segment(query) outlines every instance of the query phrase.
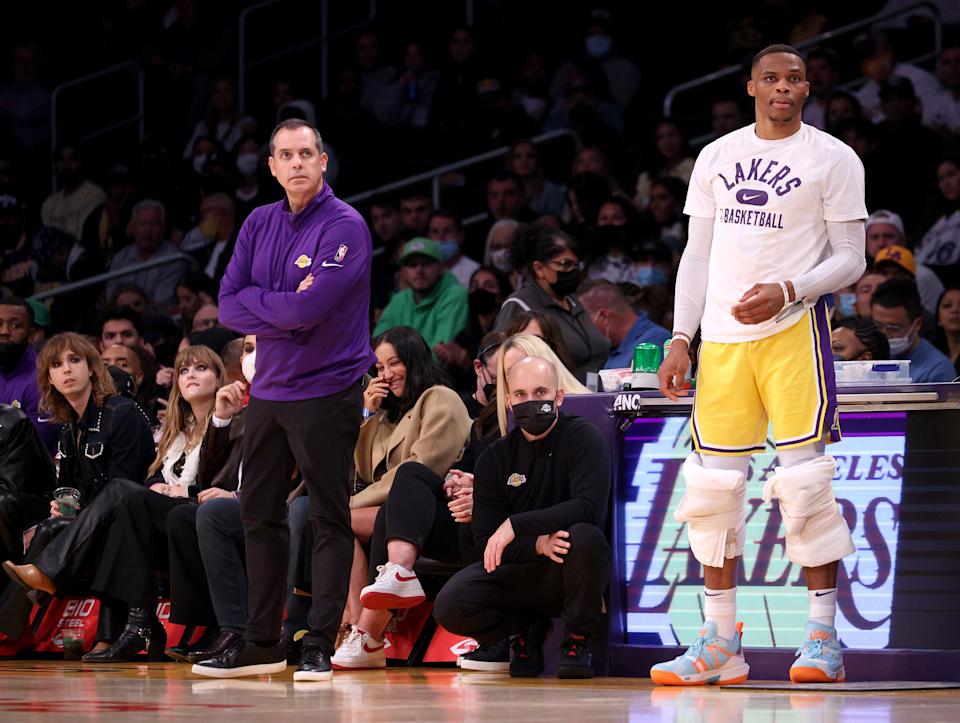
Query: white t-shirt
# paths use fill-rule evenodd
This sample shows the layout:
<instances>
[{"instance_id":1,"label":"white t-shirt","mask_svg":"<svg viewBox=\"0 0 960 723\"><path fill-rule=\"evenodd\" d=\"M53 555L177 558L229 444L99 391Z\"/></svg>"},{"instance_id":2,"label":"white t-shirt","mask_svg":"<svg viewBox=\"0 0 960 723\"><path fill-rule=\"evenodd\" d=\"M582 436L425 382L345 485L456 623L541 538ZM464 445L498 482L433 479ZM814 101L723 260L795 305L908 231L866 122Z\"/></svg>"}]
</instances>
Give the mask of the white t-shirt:
<instances>
[{"instance_id":1,"label":"white t-shirt","mask_svg":"<svg viewBox=\"0 0 960 723\"><path fill-rule=\"evenodd\" d=\"M863 165L852 149L833 137L804 123L796 134L781 140L762 140L755 135L755 123L724 136L705 147L698 158L691 179L684 212L691 216L715 219L710 257L706 301L700 327L703 340L726 343L749 341L769 337L800 321L804 314L795 313L778 323L773 319L754 325L743 325L734 318L730 310L753 284L786 281L809 271L830 255L826 223L866 219ZM812 306L818 299L804 299L806 307Z\"/></svg>"}]
</instances>

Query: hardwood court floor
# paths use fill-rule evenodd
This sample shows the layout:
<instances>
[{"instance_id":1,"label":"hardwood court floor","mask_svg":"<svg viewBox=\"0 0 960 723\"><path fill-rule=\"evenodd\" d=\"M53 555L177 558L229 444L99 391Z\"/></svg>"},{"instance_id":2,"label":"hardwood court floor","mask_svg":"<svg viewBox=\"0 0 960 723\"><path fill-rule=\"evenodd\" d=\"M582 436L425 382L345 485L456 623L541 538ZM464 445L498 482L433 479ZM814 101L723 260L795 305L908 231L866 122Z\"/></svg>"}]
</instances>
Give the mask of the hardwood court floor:
<instances>
[{"instance_id":1,"label":"hardwood court floor","mask_svg":"<svg viewBox=\"0 0 960 723\"><path fill-rule=\"evenodd\" d=\"M97 666L53 661L0 661L0 720L60 719L163 720L300 721L319 720L364 723L371 721L536 721L540 723L620 721L691 722L764 721L775 720L781 723L808 723L846 720L876 723L960 721L960 692L955 690L890 693L795 693L707 689L655 689L644 679L605 678L588 681L560 681L548 677L524 682L493 674L465 673L449 669L403 669L335 674L331 683L292 684L292 667L283 675L270 678L221 681L192 677L187 666L174 664L130 664Z\"/></svg>"}]
</instances>

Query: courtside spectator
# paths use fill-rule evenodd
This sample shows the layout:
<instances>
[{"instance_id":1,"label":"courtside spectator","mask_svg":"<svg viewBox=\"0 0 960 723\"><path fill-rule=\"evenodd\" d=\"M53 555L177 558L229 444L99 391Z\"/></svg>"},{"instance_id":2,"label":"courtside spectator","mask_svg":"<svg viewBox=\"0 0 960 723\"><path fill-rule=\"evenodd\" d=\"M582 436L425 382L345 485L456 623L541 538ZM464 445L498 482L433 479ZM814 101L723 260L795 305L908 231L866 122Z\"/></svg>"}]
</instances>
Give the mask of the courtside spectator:
<instances>
[{"instance_id":1,"label":"courtside spectator","mask_svg":"<svg viewBox=\"0 0 960 723\"><path fill-rule=\"evenodd\" d=\"M622 197L609 197L600 207L597 214L596 226L592 230L590 247L591 257L585 271L586 276L590 279L605 279L614 283L634 280L633 262L629 255L638 240L640 229L640 216L633 204Z\"/></svg>"},{"instance_id":2,"label":"courtside spectator","mask_svg":"<svg viewBox=\"0 0 960 723\"><path fill-rule=\"evenodd\" d=\"M56 472L49 451L37 433L34 425L20 408L0 402L0 555L15 564L21 564L23 557L23 532L49 516L50 503L56 484ZM8 581L4 578L0 583L0 593L6 588Z\"/></svg>"},{"instance_id":3,"label":"courtside spectator","mask_svg":"<svg viewBox=\"0 0 960 723\"><path fill-rule=\"evenodd\" d=\"M871 303L873 294L877 287L885 281L886 277L869 268L868 268L854 286L854 290L856 295L856 302L855 311L858 316L870 318L871 312Z\"/></svg>"},{"instance_id":4,"label":"courtside spectator","mask_svg":"<svg viewBox=\"0 0 960 723\"><path fill-rule=\"evenodd\" d=\"M960 135L960 43L954 42L942 48L937 67L937 76L944 87L923 110L925 124L944 134Z\"/></svg>"},{"instance_id":5,"label":"courtside spectator","mask_svg":"<svg viewBox=\"0 0 960 723\"><path fill-rule=\"evenodd\" d=\"M492 267L504 274L509 275L512 289L518 288L519 282L519 275L511 257L511 253L520 223L514 219L503 219L494 223L487 232L483 256L483 265Z\"/></svg>"},{"instance_id":6,"label":"courtside spectator","mask_svg":"<svg viewBox=\"0 0 960 723\"><path fill-rule=\"evenodd\" d=\"M882 247L875 256L873 267L876 272L887 278L894 278L911 280L917 284L924 310L930 317L935 314L937 301L944 288L938 277L930 270L917 264L914 255L904 246L895 244ZM921 273L924 280L923 286L920 285Z\"/></svg>"},{"instance_id":7,"label":"courtside spectator","mask_svg":"<svg viewBox=\"0 0 960 723\"><path fill-rule=\"evenodd\" d=\"M133 347L138 346L145 347L143 320L131 307L117 307L115 308L107 309L101 317L100 346L105 349L110 346L117 344Z\"/></svg>"},{"instance_id":8,"label":"courtside spectator","mask_svg":"<svg viewBox=\"0 0 960 723\"><path fill-rule=\"evenodd\" d=\"M192 256L201 271L218 285L233 251L239 227L237 223L236 205L227 193L219 192L206 196L200 204L198 225L188 231L180 245L180 250Z\"/></svg>"},{"instance_id":9,"label":"courtside spectator","mask_svg":"<svg viewBox=\"0 0 960 723\"><path fill-rule=\"evenodd\" d=\"M209 303L201 306L196 312L193 318L191 329L192 333L204 331L219 326L219 307L214 303Z\"/></svg>"},{"instance_id":10,"label":"courtside spectator","mask_svg":"<svg viewBox=\"0 0 960 723\"><path fill-rule=\"evenodd\" d=\"M175 606L191 609L198 607L210 608L204 588L191 588L203 567L199 553L194 560L176 559L194 566L192 575L170 564L168 518L175 508L212 496L232 496L235 480L212 494L213 483L221 467L230 454L229 431L219 432L218 421L222 426L243 407L244 382L228 384L224 364L210 348L192 345L179 353L175 363L177 382L172 389L155 459L150 467L144 488L121 503L103 549L92 588L97 593L126 603L129 609L124 631L108 650L86 656L85 662L118 662L131 660L146 647L152 660L160 660L165 646L166 635L156 616L157 572L167 572L179 594ZM187 578L174 584L175 575ZM202 599L194 603L195 595Z\"/></svg>"},{"instance_id":11,"label":"courtside spectator","mask_svg":"<svg viewBox=\"0 0 960 723\"><path fill-rule=\"evenodd\" d=\"M11 189L0 191L0 290L7 294L20 296L24 298L28 297L34 292L34 277L38 268L27 236L22 201Z\"/></svg>"},{"instance_id":12,"label":"courtside spectator","mask_svg":"<svg viewBox=\"0 0 960 723\"><path fill-rule=\"evenodd\" d=\"M84 225L81 240L84 247L96 260L97 266L102 270L108 268L115 253L128 244L127 227L130 219L132 202L136 189L136 183L133 173L126 165L118 164L109 169L105 181L106 200L89 214Z\"/></svg>"},{"instance_id":13,"label":"courtside spectator","mask_svg":"<svg viewBox=\"0 0 960 723\"><path fill-rule=\"evenodd\" d=\"M878 328L886 335L889 341L892 359L905 359L910 361L910 376L913 383L951 382L957 377L954 367L948 358L921 335L923 312L916 284L910 280L892 279L880 285L873 294L871 305L871 315Z\"/></svg>"},{"instance_id":14,"label":"courtside spectator","mask_svg":"<svg viewBox=\"0 0 960 723\"><path fill-rule=\"evenodd\" d=\"M720 98L713 102L711 108L711 124L714 140L742 127L746 124L742 106L738 100L731 98Z\"/></svg>"},{"instance_id":15,"label":"courtside spectator","mask_svg":"<svg viewBox=\"0 0 960 723\"><path fill-rule=\"evenodd\" d=\"M133 242L115 255L110 268L113 271L178 254L178 249L169 242L164 240L166 224L166 213L164 205L157 200L147 199L136 204L133 209L131 222ZM147 269L119 276L108 283L107 292L111 294L118 284L125 282L135 283L145 290L155 308L161 311L170 311L175 303L175 289L177 283L190 267L188 262L181 259Z\"/></svg>"},{"instance_id":16,"label":"courtside spectator","mask_svg":"<svg viewBox=\"0 0 960 723\"><path fill-rule=\"evenodd\" d=\"M908 247L902 218L896 213L886 210L879 210L872 213L866 221L866 254L869 259L873 259L875 268L883 263L880 256L881 250L895 246L905 249ZM943 284L933 270L921 263L917 263L915 258L909 251L905 254L891 251L884 254L883 259L887 259L886 263L893 263L908 272L916 280L925 311L930 314L935 313L937 300L943 291ZM913 256L913 265L909 262Z\"/></svg>"},{"instance_id":17,"label":"courtside spectator","mask_svg":"<svg viewBox=\"0 0 960 723\"><path fill-rule=\"evenodd\" d=\"M439 246L435 240L417 237L411 240L404 247L401 272L406 288L393 296L377 322L373 332L376 337L393 327L408 326L416 329L432 349L438 344L451 341L466 327L468 311L468 292L445 267Z\"/></svg>"},{"instance_id":18,"label":"courtside spectator","mask_svg":"<svg viewBox=\"0 0 960 723\"><path fill-rule=\"evenodd\" d=\"M574 157L570 174L571 178L584 173L590 173L595 174L603 178L610 195L619 196L629 198L628 194L622 189L614 174L608 154L601 148L595 145L588 145L580 149Z\"/></svg>"},{"instance_id":19,"label":"courtside spectator","mask_svg":"<svg viewBox=\"0 0 960 723\"><path fill-rule=\"evenodd\" d=\"M0 87L0 122L10 129L16 142L28 156L49 148L50 119L50 92L39 80L43 55L39 47L31 43L20 42L13 45L11 82Z\"/></svg>"},{"instance_id":20,"label":"courtside spectator","mask_svg":"<svg viewBox=\"0 0 960 723\"><path fill-rule=\"evenodd\" d=\"M241 116L236 104L236 94L233 79L222 77L214 80L205 117L199 121L185 147L183 158L188 159L193 157L194 164L202 168L206 160L205 156L199 163L193 149L201 137L210 138L226 151L232 151L244 134L256 130L256 125L252 118Z\"/></svg>"},{"instance_id":21,"label":"courtside spectator","mask_svg":"<svg viewBox=\"0 0 960 723\"><path fill-rule=\"evenodd\" d=\"M511 405L517 427L487 449L477 463L473 485L473 535L481 560L460 571L443 587L435 603L434 616L447 630L490 644L511 636L513 651L509 674L516 677L536 677L544 671L543 648L551 617L562 616L566 627L557 672L560 677L582 678L593 676L589 639L602 623L603 597L607 585L610 550L603 533L611 479L610 461L601 434L587 421L560 413L564 398L555 367L543 359L527 357L510 366L502 392Z\"/></svg>"},{"instance_id":22,"label":"courtside spectator","mask_svg":"<svg viewBox=\"0 0 960 723\"><path fill-rule=\"evenodd\" d=\"M19 636L29 611L25 590L39 590L51 594L75 584L82 571L95 564L102 549L102 542L124 497L141 489L150 463L155 454L149 421L134 401L117 393L110 375L93 345L77 334L64 333L50 339L38 358L38 378L41 395L41 406L55 422L62 424L58 445L59 457L58 487L71 487L79 491L79 512L75 519L64 519L57 500L50 501L50 519L39 524L22 566L6 561L3 568L18 585L8 587L0 601L0 631L14 637Z\"/></svg>"},{"instance_id":23,"label":"courtside spectator","mask_svg":"<svg viewBox=\"0 0 960 723\"><path fill-rule=\"evenodd\" d=\"M634 312L618 287L607 280L590 280L581 285L578 295L594 325L610 342L611 349L604 368L627 368L632 366L634 347L640 343L653 343L660 347L672 336L668 330L650 321L646 313L642 312L638 314Z\"/></svg>"},{"instance_id":24,"label":"courtside spectator","mask_svg":"<svg viewBox=\"0 0 960 723\"><path fill-rule=\"evenodd\" d=\"M572 374L575 369L558 326L550 315L543 312L532 311L522 311L511 317L510 321L502 331L511 342L518 335L535 337L543 341L558 358L563 367ZM508 350L511 344L507 344Z\"/></svg>"},{"instance_id":25,"label":"courtside spectator","mask_svg":"<svg viewBox=\"0 0 960 723\"><path fill-rule=\"evenodd\" d=\"M414 190L404 193L400 198L399 206L402 229L407 238L418 236L423 236L426 232L430 215L434 210L432 201L429 195L421 191Z\"/></svg>"},{"instance_id":26,"label":"courtside spectator","mask_svg":"<svg viewBox=\"0 0 960 723\"><path fill-rule=\"evenodd\" d=\"M144 290L135 284L131 283L120 283L115 287L110 295L109 306L114 308L121 307L130 307L143 319L153 314L152 305L149 298Z\"/></svg>"},{"instance_id":27,"label":"courtside spectator","mask_svg":"<svg viewBox=\"0 0 960 723\"><path fill-rule=\"evenodd\" d=\"M558 229L533 225L522 228L516 240L513 259L517 267L525 272L530 282L516 291L505 301L493 329L500 331L506 328L512 316L521 311L539 311L549 315L557 324L574 368L577 379L584 382L588 372L596 372L605 364L610 344L595 327L575 294L581 280L579 260L570 237Z\"/></svg>"},{"instance_id":28,"label":"courtside spectator","mask_svg":"<svg viewBox=\"0 0 960 723\"><path fill-rule=\"evenodd\" d=\"M931 104L941 87L937 79L930 73L914 65L898 61L892 44L883 32L872 31L858 36L854 40L853 49L859 56L860 70L869 80L855 93L865 115L876 124L884 119L885 113L881 101L881 87L893 78L907 79L924 106Z\"/></svg>"},{"instance_id":29,"label":"courtside spectator","mask_svg":"<svg viewBox=\"0 0 960 723\"><path fill-rule=\"evenodd\" d=\"M837 89L826 100L826 131L836 135L839 127L844 123L865 119L860 103L855 95L845 90Z\"/></svg>"},{"instance_id":30,"label":"courtside spectator","mask_svg":"<svg viewBox=\"0 0 960 723\"><path fill-rule=\"evenodd\" d=\"M102 361L108 368L115 367L129 374L133 381L135 390L139 390L144 380L144 372L140 358L134 347L120 344L116 344L103 348L100 354Z\"/></svg>"},{"instance_id":31,"label":"courtside spectator","mask_svg":"<svg viewBox=\"0 0 960 723\"><path fill-rule=\"evenodd\" d=\"M832 332L831 341L834 361L853 361L884 360L890 358L890 347L887 338L874 322L870 318L862 317L845 317L836 322Z\"/></svg>"}]
</instances>

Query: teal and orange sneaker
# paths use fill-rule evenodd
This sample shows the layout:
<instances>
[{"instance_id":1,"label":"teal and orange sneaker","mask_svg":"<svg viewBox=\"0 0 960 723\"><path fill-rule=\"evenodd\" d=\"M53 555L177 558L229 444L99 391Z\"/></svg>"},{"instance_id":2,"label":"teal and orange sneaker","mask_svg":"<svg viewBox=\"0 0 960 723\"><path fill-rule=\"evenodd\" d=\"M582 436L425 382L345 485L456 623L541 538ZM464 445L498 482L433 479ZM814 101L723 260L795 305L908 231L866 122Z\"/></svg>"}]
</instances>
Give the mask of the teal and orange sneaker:
<instances>
[{"instance_id":1,"label":"teal and orange sneaker","mask_svg":"<svg viewBox=\"0 0 960 723\"><path fill-rule=\"evenodd\" d=\"M684 654L671 661L654 665L651 669L651 680L658 685L688 686L705 685L729 685L746 682L750 668L745 662L742 650L742 623L737 623L735 639L730 640L724 639L717 634L715 622L706 621L699 636Z\"/></svg>"},{"instance_id":2,"label":"teal and orange sneaker","mask_svg":"<svg viewBox=\"0 0 960 723\"><path fill-rule=\"evenodd\" d=\"M813 621L808 621L805 634L805 640L796 652L797 659L790 668L790 680L795 683L838 683L845 682L845 673L842 656L842 649L837 638L836 628Z\"/></svg>"}]
</instances>

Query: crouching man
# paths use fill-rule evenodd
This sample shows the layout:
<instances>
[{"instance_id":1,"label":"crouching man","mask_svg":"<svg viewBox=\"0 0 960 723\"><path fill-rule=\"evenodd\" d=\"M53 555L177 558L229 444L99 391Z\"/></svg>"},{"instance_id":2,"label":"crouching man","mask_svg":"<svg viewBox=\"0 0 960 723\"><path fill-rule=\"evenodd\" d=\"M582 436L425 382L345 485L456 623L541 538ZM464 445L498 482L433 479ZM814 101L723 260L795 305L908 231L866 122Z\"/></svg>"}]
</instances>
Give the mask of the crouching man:
<instances>
[{"instance_id":1,"label":"crouching man","mask_svg":"<svg viewBox=\"0 0 960 723\"><path fill-rule=\"evenodd\" d=\"M510 676L535 678L544 670L543 646L552 617L562 617L566 627L557 671L560 678L588 678L593 676L589 639L602 620L603 595L607 585L610 551L603 530L611 482L609 457L599 430L584 419L558 412L565 394L558 387L557 370L548 360L528 356L506 371L505 403L511 406L517 427L486 450L475 465L473 533L482 560L463 569L449 581L435 601L434 616L449 631L474 638L483 645L511 637Z\"/></svg>"}]
</instances>

